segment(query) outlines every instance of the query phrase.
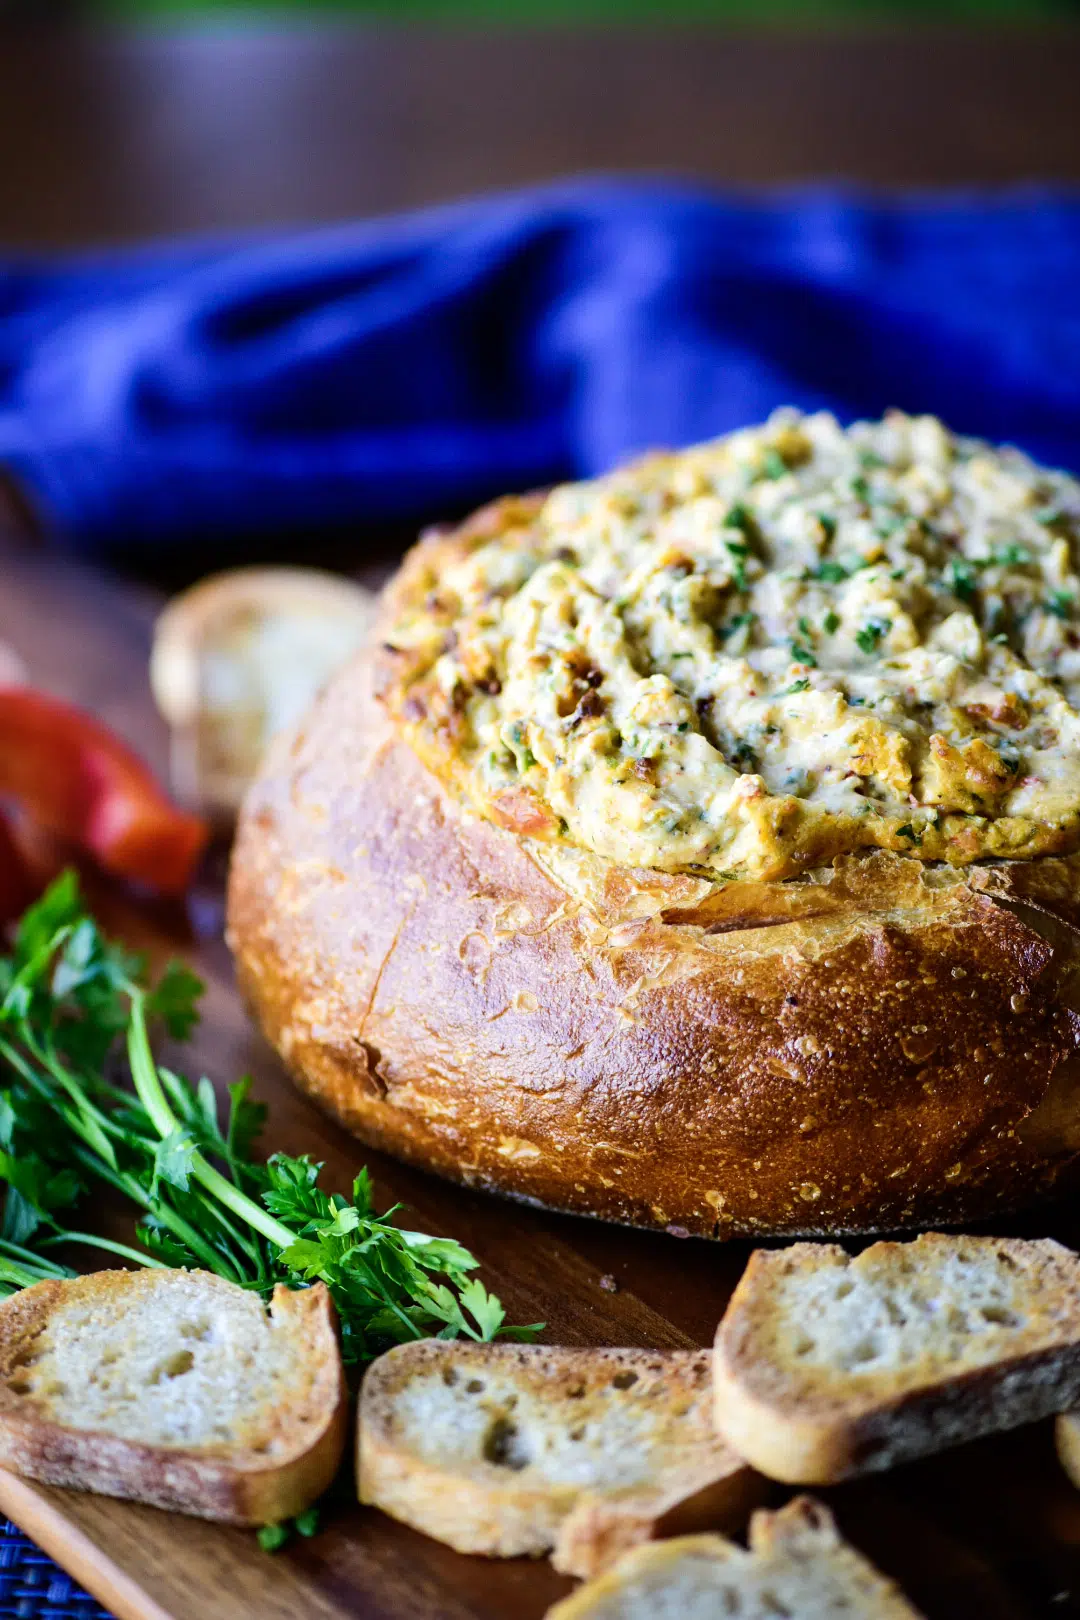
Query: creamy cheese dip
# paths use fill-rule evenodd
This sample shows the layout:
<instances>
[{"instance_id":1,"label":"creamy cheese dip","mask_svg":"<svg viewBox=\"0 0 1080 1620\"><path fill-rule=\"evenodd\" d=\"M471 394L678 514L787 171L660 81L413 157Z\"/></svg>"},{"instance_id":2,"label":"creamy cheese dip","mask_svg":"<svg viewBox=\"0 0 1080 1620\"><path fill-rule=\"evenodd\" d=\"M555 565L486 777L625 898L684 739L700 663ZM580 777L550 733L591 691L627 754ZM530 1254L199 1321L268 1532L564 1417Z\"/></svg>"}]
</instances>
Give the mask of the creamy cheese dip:
<instances>
[{"instance_id":1,"label":"creamy cheese dip","mask_svg":"<svg viewBox=\"0 0 1080 1620\"><path fill-rule=\"evenodd\" d=\"M656 455L598 480L561 486L540 502L505 501L484 521L420 547L406 567L385 652L383 696L419 755L493 819L527 835L564 840L631 866L783 878L834 854L875 845L927 859L1021 858L1080 847L1080 483L1015 451L952 435L937 419L896 414L843 429L832 416L783 410L758 427L680 453Z\"/></svg>"}]
</instances>

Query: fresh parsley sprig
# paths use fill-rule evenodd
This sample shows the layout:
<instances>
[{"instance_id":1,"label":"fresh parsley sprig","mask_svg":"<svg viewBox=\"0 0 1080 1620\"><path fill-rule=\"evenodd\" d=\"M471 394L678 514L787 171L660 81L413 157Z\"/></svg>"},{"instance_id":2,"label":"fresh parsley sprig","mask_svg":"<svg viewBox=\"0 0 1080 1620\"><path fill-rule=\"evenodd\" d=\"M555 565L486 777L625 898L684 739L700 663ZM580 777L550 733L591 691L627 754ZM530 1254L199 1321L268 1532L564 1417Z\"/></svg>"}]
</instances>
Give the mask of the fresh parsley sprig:
<instances>
[{"instance_id":1,"label":"fresh parsley sprig","mask_svg":"<svg viewBox=\"0 0 1080 1620\"><path fill-rule=\"evenodd\" d=\"M0 1225L0 1294L49 1277L74 1275L49 1252L63 1243L87 1244L144 1266L200 1266L266 1296L279 1281L298 1288L318 1279L326 1283L340 1315L345 1361L361 1365L393 1344L424 1336L531 1339L540 1327L508 1328L501 1303L473 1275L478 1261L457 1242L406 1230L392 1223L398 1207L376 1214L370 1176L362 1169L348 1197L319 1187L321 1166L305 1156L260 1156L256 1147L267 1110L251 1096L248 1078L232 1083L224 1121L210 1080L193 1083L156 1061L148 1032L157 1023L181 1041L195 1028L202 985L186 966L174 963L152 984L143 961L104 937L86 912L74 877L66 873L21 920L10 955L0 957L0 1181L6 1188ZM70 1212L90 1189L103 1184L125 1196L139 1210L138 1248L73 1230Z\"/></svg>"}]
</instances>

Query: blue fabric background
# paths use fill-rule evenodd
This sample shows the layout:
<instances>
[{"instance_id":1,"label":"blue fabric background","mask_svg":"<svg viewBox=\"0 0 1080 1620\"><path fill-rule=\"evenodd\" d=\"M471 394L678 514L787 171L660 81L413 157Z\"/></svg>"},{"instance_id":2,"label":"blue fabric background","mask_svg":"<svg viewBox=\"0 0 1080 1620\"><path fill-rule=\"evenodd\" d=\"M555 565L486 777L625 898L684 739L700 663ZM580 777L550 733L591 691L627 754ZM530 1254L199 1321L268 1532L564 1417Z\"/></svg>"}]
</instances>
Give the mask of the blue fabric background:
<instances>
[{"instance_id":1,"label":"blue fabric background","mask_svg":"<svg viewBox=\"0 0 1080 1620\"><path fill-rule=\"evenodd\" d=\"M192 534L236 534L431 516L502 491L601 470L632 451L696 440L760 418L780 402L835 409L844 419L896 406L939 413L956 429L1017 442L1051 463L1080 467L1080 197L1043 190L886 203L820 189L751 200L656 184L582 181L371 222L230 242L190 243L63 261L9 263L0 273L0 461L14 468L59 533L90 550L116 543L173 544Z\"/></svg>"}]
</instances>

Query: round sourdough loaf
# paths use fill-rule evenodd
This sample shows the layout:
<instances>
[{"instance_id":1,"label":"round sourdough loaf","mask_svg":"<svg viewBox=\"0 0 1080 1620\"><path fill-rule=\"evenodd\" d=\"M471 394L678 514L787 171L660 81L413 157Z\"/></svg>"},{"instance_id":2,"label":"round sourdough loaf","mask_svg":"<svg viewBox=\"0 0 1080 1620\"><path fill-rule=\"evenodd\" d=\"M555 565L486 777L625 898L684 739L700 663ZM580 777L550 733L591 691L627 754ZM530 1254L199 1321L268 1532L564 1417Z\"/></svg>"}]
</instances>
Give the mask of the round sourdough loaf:
<instances>
[{"instance_id":1,"label":"round sourdough loaf","mask_svg":"<svg viewBox=\"0 0 1080 1620\"><path fill-rule=\"evenodd\" d=\"M742 628L758 613L761 656L744 646L738 668L786 705L755 762L742 759L734 799L718 774L717 801L743 811L754 781L756 822L738 821L734 870L713 859L625 862L612 857L619 829L574 820L573 784L544 775L545 732L512 732L528 815L513 792L490 801L441 761L467 708L458 697L425 738L432 698L412 709L399 676L402 612L484 538L536 515L538 502L508 502L418 548L387 595L381 652L355 661L332 681L298 730L274 744L241 814L230 882L229 933L243 991L301 1087L365 1141L450 1178L556 1208L701 1235L850 1233L971 1221L1049 1193L1080 1161L1080 864L1072 799L1040 820L1019 712L1047 773L1050 697L1002 635L988 653L961 644L995 585L996 552L976 553L977 606L956 556L937 556L927 523L910 542L918 585L905 603L897 550L878 564L828 563L828 542L856 544L861 519L823 525L817 542L826 555L807 590L836 589L833 606L803 597L791 609L815 631L817 659L801 644L772 665L768 567L747 570L746 553L768 533L740 503L731 607ZM879 701L881 750L838 795L804 771L804 800L781 794L782 744L814 762L797 731L886 684L927 650L953 673L928 721L930 684ZM828 625L867 610L868 589L890 604L872 608L892 636L906 611L915 635L882 670L872 665L885 631L854 632L829 664ZM594 644L591 663L573 665L590 725L604 726L619 700ZM835 727L820 758L866 747L868 733ZM1030 607L1027 635L1056 635L1066 586L1040 620ZM511 702L510 688L479 669L480 701ZM909 770L906 812L880 760ZM1010 542L1008 569L1034 575L1033 554ZM705 831L718 849L737 819L723 811ZM1014 860L986 853L1012 837L1034 854ZM627 775L625 787L649 795L660 774ZM998 593L1014 610L1024 584L1009 576ZM695 560L690 536L674 561L681 580ZM852 793L866 792L872 810L861 823ZM463 639L446 638L451 657L472 656ZM685 818L673 838L703 838ZM939 735L955 753L943 775ZM675 746L687 727L664 720ZM661 677L637 669L654 696ZM992 751L1010 782L984 765ZM549 809L561 792L570 820Z\"/></svg>"},{"instance_id":2,"label":"round sourdough loaf","mask_svg":"<svg viewBox=\"0 0 1080 1620\"><path fill-rule=\"evenodd\" d=\"M369 668L361 661L337 677L296 735L277 744L245 805L232 867L228 917L240 981L264 1029L303 1089L368 1143L469 1184L604 1218L710 1234L859 1232L976 1219L1048 1191L1080 1150L1080 1027L1072 986L1080 961L1080 859L1067 857L989 867L935 868L888 853L849 857L796 881L725 884L619 866L524 839L483 819L447 793L395 734L371 697Z\"/></svg>"}]
</instances>

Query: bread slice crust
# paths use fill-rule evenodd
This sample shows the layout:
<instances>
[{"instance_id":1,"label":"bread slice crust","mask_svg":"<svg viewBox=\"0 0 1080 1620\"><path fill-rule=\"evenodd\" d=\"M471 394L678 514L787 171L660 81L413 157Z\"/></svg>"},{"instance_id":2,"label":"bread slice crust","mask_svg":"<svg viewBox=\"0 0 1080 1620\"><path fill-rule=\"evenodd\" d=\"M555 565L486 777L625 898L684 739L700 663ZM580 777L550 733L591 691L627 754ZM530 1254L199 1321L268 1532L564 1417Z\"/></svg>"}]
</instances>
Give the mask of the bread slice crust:
<instances>
[{"instance_id":1,"label":"bread slice crust","mask_svg":"<svg viewBox=\"0 0 1080 1620\"><path fill-rule=\"evenodd\" d=\"M304 1510L330 1485L340 1463L347 1439L348 1404L333 1303L322 1283L300 1292L277 1286L270 1307L272 1327L294 1339L308 1373L284 1402L260 1414L247 1443L165 1444L58 1420L46 1391L35 1391L28 1375L54 1313L75 1304L116 1314L118 1323L134 1291L152 1290L168 1310L179 1283L199 1279L197 1299L211 1314L220 1291L239 1292L234 1285L209 1274L156 1270L144 1273L105 1271L72 1280L43 1281L0 1303L0 1465L35 1481L144 1502L162 1508L244 1527L279 1522Z\"/></svg>"},{"instance_id":2,"label":"bread slice crust","mask_svg":"<svg viewBox=\"0 0 1080 1620\"><path fill-rule=\"evenodd\" d=\"M453 1179L554 1208L714 1237L769 1233L827 1235L967 1223L1032 1201L1076 1174L1080 1153L1080 856L960 868L935 867L888 853L848 858L792 882L713 884L689 875L623 867L580 851L531 841L482 819L449 795L398 736L373 699L370 663L363 657L334 679L295 734L272 748L242 813L229 882L229 935L243 992L301 1088L366 1142Z\"/></svg>"},{"instance_id":3,"label":"bread slice crust","mask_svg":"<svg viewBox=\"0 0 1080 1620\"><path fill-rule=\"evenodd\" d=\"M836 1245L796 1244L782 1251L755 1251L717 1331L713 1370L717 1429L768 1476L792 1484L825 1484L867 1473L1065 1410L1080 1401L1080 1258L1055 1242L925 1234L911 1243L875 1243L854 1260Z\"/></svg>"},{"instance_id":4,"label":"bread slice crust","mask_svg":"<svg viewBox=\"0 0 1080 1620\"><path fill-rule=\"evenodd\" d=\"M449 1344L432 1341L396 1347L373 1364L362 1385L357 1440L357 1473L360 1499L465 1553L502 1557L551 1553L557 1570L588 1578L641 1540L703 1526L741 1528L751 1507L762 1500L765 1483L713 1433L711 1414L711 1353Z\"/></svg>"},{"instance_id":5,"label":"bread slice crust","mask_svg":"<svg viewBox=\"0 0 1080 1620\"><path fill-rule=\"evenodd\" d=\"M746 1620L772 1620L773 1616L795 1614L825 1620L921 1620L899 1588L842 1539L828 1510L810 1497L798 1497L777 1512L759 1511L752 1516L748 1551L716 1534L679 1537L630 1550L613 1568L549 1609L545 1620L653 1620L662 1601L664 1615L679 1612L694 1620L705 1615L739 1614Z\"/></svg>"}]
</instances>

